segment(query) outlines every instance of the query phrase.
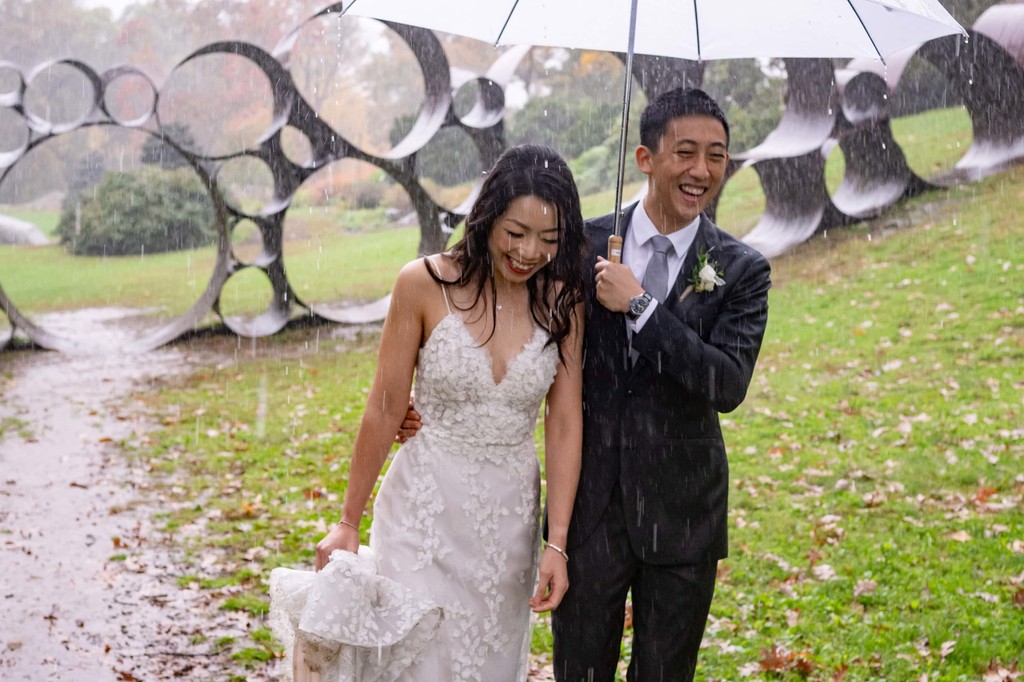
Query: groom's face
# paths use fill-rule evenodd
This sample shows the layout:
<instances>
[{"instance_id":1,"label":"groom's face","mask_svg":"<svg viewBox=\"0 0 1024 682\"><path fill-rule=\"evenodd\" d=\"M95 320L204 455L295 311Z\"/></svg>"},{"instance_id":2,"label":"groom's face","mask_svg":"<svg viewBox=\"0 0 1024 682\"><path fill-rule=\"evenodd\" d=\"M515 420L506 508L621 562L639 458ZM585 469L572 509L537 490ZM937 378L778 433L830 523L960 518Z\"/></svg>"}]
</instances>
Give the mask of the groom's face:
<instances>
[{"instance_id":1,"label":"groom's face","mask_svg":"<svg viewBox=\"0 0 1024 682\"><path fill-rule=\"evenodd\" d=\"M640 170L648 176L648 194L643 203L647 213L662 232L672 232L689 224L709 206L722 186L729 158L726 132L721 122L714 117L702 115L687 115L674 118L669 122L656 150L641 146L637 149L637 163Z\"/></svg>"}]
</instances>

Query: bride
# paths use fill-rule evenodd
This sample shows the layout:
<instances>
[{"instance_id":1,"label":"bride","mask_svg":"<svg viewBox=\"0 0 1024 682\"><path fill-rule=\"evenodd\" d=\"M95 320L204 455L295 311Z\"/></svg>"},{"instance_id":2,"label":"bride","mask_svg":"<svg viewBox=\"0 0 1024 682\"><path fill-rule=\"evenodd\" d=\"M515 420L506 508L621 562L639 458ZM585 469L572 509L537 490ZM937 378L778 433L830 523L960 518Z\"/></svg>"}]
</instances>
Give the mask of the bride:
<instances>
[{"instance_id":1,"label":"bride","mask_svg":"<svg viewBox=\"0 0 1024 682\"><path fill-rule=\"evenodd\" d=\"M306 661L327 679L446 680L526 680L531 613L556 609L568 587L565 541L579 474L582 424L581 383L582 298L585 239L577 189L566 162L544 146L524 145L508 149L490 170L465 224L465 236L450 251L409 263L399 274L381 336L377 369L354 448L340 521L316 546L317 574L275 568L271 581L272 611L290 623L282 638L296 641L295 674L306 673ZM365 509L406 412L414 376L421 430L396 452L375 497L369 547L359 547ZM533 434L544 402L547 542L540 543L540 475Z\"/></svg>"}]
</instances>

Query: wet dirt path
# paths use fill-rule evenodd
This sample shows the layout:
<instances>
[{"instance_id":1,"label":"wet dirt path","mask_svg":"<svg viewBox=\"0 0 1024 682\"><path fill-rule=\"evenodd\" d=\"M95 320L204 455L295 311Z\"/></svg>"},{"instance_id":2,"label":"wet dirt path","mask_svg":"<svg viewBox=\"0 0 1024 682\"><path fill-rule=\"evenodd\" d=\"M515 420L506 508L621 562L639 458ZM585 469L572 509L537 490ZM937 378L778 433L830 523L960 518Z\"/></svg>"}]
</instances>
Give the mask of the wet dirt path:
<instances>
[{"instance_id":1,"label":"wet dirt path","mask_svg":"<svg viewBox=\"0 0 1024 682\"><path fill-rule=\"evenodd\" d=\"M186 375L206 365L237 361L237 343L184 345L128 356L101 342L77 354L40 351L0 352L0 680L7 682L131 682L169 680L272 682L284 679L283 661L274 661L255 672L230 659L231 648L216 645L223 638L241 639L247 630L266 625L241 612L218 609L225 595L212 591L179 587L176 579L187 570L174 545L151 523L162 504L153 474L125 453L121 442L144 448L152 427L136 399L165 378ZM67 316L72 327L94 327L98 336L105 335L122 315L114 309ZM533 660L529 680L553 680L548 662ZM48 320L50 328L64 321L62 317Z\"/></svg>"},{"instance_id":2,"label":"wet dirt path","mask_svg":"<svg viewBox=\"0 0 1024 682\"><path fill-rule=\"evenodd\" d=\"M238 672L230 659L213 645L218 638L241 635L249 625L244 616L218 611L207 594L177 587L174 552L149 522L159 503L149 489L149 473L128 461L118 443L143 438L148 426L133 400L150 382L210 361L175 349L163 349L134 357L112 352L74 355L38 351L0 354L0 541L0 680L35 682L51 680L92 682L179 679L229 679Z\"/></svg>"}]
</instances>

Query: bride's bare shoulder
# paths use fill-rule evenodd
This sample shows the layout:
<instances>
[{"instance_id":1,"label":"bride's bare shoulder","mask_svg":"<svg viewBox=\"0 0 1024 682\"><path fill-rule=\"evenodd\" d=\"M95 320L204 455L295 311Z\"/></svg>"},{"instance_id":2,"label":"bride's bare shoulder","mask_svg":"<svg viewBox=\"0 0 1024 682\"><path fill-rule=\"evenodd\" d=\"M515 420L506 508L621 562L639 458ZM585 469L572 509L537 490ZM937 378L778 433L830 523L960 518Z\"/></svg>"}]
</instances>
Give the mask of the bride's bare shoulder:
<instances>
[{"instance_id":1,"label":"bride's bare shoulder","mask_svg":"<svg viewBox=\"0 0 1024 682\"><path fill-rule=\"evenodd\" d=\"M444 252L429 256L424 259L431 271L438 277L448 282L453 282L457 280L460 274L460 270L458 265L450 252Z\"/></svg>"},{"instance_id":2,"label":"bride's bare shoulder","mask_svg":"<svg viewBox=\"0 0 1024 682\"><path fill-rule=\"evenodd\" d=\"M395 283L394 295L399 296L404 299L418 299L438 289L441 284L435 277L450 282L458 278L459 271L452 259L445 254L436 254L428 257L419 258L406 264L401 270Z\"/></svg>"}]
</instances>

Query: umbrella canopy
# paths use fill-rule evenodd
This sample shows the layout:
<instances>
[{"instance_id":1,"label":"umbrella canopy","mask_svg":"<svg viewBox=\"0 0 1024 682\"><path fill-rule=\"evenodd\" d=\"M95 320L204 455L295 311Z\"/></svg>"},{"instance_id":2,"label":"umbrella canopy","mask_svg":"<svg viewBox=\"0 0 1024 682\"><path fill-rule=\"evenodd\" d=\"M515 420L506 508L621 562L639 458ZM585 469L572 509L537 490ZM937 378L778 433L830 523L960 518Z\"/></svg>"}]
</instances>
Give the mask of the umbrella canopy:
<instances>
[{"instance_id":1,"label":"umbrella canopy","mask_svg":"<svg viewBox=\"0 0 1024 682\"><path fill-rule=\"evenodd\" d=\"M609 260L618 261L621 254L620 220L633 58L634 53L695 60L765 57L819 58L856 57L884 58L892 53L951 33L967 33L936 0L688 0L383 0L343 0L341 12L467 36L499 45L524 44L627 53L613 230L609 245Z\"/></svg>"},{"instance_id":2,"label":"umbrella canopy","mask_svg":"<svg viewBox=\"0 0 1024 682\"><path fill-rule=\"evenodd\" d=\"M885 57L901 49L945 35L966 32L936 0L656 0L637 0L634 53L698 60L758 57ZM388 0L353 0L346 2L344 12L467 36L498 45L523 44L620 52L628 52L631 3L625 0Z\"/></svg>"}]
</instances>

